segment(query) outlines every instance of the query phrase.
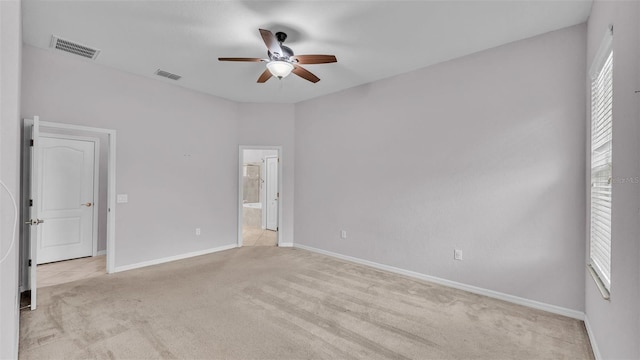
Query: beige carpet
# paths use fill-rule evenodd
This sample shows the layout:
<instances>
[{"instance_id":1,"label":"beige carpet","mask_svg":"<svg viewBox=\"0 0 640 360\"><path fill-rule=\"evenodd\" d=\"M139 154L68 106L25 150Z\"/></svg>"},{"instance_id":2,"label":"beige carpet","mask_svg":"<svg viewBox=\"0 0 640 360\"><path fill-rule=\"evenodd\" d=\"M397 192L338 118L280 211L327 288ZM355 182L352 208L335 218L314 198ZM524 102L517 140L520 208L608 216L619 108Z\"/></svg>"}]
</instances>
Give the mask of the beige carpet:
<instances>
[{"instance_id":1,"label":"beige carpet","mask_svg":"<svg viewBox=\"0 0 640 360\"><path fill-rule=\"evenodd\" d=\"M298 249L270 247L248 247L45 288L39 291L39 307L35 312L23 311L21 315L20 359L26 359L308 359L592 359L583 322L465 292L415 280Z\"/></svg>"},{"instance_id":2,"label":"beige carpet","mask_svg":"<svg viewBox=\"0 0 640 360\"><path fill-rule=\"evenodd\" d=\"M37 287L39 288L56 285L99 276L106 274L106 255L87 257L69 260L37 265Z\"/></svg>"},{"instance_id":3,"label":"beige carpet","mask_svg":"<svg viewBox=\"0 0 640 360\"><path fill-rule=\"evenodd\" d=\"M265 229L257 228L255 227L243 226L242 233L243 240L242 243L243 246L277 246L277 232Z\"/></svg>"}]
</instances>

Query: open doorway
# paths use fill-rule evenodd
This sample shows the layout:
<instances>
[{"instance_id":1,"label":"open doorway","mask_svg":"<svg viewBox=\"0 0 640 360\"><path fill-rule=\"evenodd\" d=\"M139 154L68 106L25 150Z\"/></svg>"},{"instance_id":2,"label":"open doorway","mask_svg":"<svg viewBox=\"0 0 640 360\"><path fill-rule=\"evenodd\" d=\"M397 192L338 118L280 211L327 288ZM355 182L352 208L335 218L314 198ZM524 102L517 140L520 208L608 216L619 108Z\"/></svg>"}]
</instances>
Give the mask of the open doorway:
<instances>
[{"instance_id":1,"label":"open doorway","mask_svg":"<svg viewBox=\"0 0 640 360\"><path fill-rule=\"evenodd\" d=\"M276 147L240 147L239 196L239 231L238 246L278 246L278 236L280 213L280 170L279 161L280 149Z\"/></svg>"},{"instance_id":2,"label":"open doorway","mask_svg":"<svg viewBox=\"0 0 640 360\"><path fill-rule=\"evenodd\" d=\"M36 118L24 120L22 148L22 196L21 263L21 288L29 298L32 311L37 306L36 289L93 277L112 272L115 261L113 247L115 222L113 201L115 190L115 131L111 130L40 121Z\"/></svg>"}]
</instances>

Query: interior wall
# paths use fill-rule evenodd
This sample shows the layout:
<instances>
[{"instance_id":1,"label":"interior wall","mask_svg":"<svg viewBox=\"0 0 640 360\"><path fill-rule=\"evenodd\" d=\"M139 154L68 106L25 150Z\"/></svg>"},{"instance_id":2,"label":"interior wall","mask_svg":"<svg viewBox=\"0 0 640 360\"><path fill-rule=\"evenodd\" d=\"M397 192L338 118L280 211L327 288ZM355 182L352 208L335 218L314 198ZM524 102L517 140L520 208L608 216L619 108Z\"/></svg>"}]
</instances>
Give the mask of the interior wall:
<instances>
[{"instance_id":1,"label":"interior wall","mask_svg":"<svg viewBox=\"0 0 640 360\"><path fill-rule=\"evenodd\" d=\"M164 79L154 80L122 72L69 55L25 46L23 50L23 88L22 115L27 118L39 114L40 120L112 129L117 131L116 193L128 195L128 203L117 204L116 221L116 268L237 244L237 157L230 154L237 154L237 103L178 87ZM201 236L195 235L195 228L201 228Z\"/></svg>"},{"instance_id":2,"label":"interior wall","mask_svg":"<svg viewBox=\"0 0 640 360\"><path fill-rule=\"evenodd\" d=\"M586 315L602 359L640 359L640 302L640 242L638 238L640 231L640 161L640 94L635 93L640 87L640 3L633 1L595 1L588 23L588 34L587 69L591 66L609 25L614 25L613 44L614 61L613 74L613 175L612 216L611 292L609 301L603 298L590 274L586 271ZM586 173L585 183L589 183L591 177ZM589 225L588 211L585 224ZM591 124L588 116L586 124Z\"/></svg>"},{"instance_id":3,"label":"interior wall","mask_svg":"<svg viewBox=\"0 0 640 360\"><path fill-rule=\"evenodd\" d=\"M280 155L280 165L282 169L283 179L281 179L282 192L280 198L280 206L282 206L282 218L280 222L280 246L289 246L293 243L294 227L294 155L294 104L287 104L240 103L239 107L238 126L238 144L250 146L282 146L282 151Z\"/></svg>"},{"instance_id":4,"label":"interior wall","mask_svg":"<svg viewBox=\"0 0 640 360\"><path fill-rule=\"evenodd\" d=\"M584 311L584 264L585 159L584 148L586 27L582 24L492 49L409 73L297 104L295 110L296 183L295 196L295 243L578 311ZM454 248L463 251L463 261L453 260ZM340 230L347 230L347 239L340 239Z\"/></svg>"},{"instance_id":5,"label":"interior wall","mask_svg":"<svg viewBox=\"0 0 640 360\"><path fill-rule=\"evenodd\" d=\"M16 359L18 354L19 308L19 246L17 233L13 236L14 223L20 211L19 200L19 176L20 104L20 76L22 37L21 30L21 2L17 0L0 1L0 179L18 203L18 212L16 215L9 196L2 188L0 191L0 359Z\"/></svg>"}]
</instances>

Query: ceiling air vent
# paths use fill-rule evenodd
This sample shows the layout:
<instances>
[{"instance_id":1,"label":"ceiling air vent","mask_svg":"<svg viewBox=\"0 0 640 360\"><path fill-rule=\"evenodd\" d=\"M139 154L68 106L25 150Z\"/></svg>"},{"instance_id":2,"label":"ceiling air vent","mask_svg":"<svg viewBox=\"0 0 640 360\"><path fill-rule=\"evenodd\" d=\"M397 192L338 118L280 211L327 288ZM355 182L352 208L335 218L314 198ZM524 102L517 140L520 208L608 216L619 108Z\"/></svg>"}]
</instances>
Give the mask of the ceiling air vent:
<instances>
[{"instance_id":1,"label":"ceiling air vent","mask_svg":"<svg viewBox=\"0 0 640 360\"><path fill-rule=\"evenodd\" d=\"M156 75L168 78L174 80L179 80L182 76L175 74L159 69L155 72Z\"/></svg>"},{"instance_id":2,"label":"ceiling air vent","mask_svg":"<svg viewBox=\"0 0 640 360\"><path fill-rule=\"evenodd\" d=\"M96 49L74 42L64 39L57 37L59 36L52 35L51 44L52 48L73 54L94 60L95 60L101 50Z\"/></svg>"}]
</instances>

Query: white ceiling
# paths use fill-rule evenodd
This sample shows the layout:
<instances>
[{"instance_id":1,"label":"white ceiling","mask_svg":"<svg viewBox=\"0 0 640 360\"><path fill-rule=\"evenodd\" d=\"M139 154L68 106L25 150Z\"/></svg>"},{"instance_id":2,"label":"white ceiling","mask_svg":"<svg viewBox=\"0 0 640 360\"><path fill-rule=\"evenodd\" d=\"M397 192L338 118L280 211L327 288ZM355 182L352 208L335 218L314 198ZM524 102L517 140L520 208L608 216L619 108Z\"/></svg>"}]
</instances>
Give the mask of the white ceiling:
<instances>
[{"instance_id":1,"label":"white ceiling","mask_svg":"<svg viewBox=\"0 0 640 360\"><path fill-rule=\"evenodd\" d=\"M48 50L52 34L102 50L96 63L240 102L262 102L293 103L406 72L465 55L587 21L592 0L432 1L165 1L45 1L23 0L23 37L26 44ZM259 28L285 32L290 36L285 43L298 54L335 54L339 63L304 66L323 80L315 84L293 75L281 80L273 78L263 85L255 82L264 69L264 63L218 62L217 57L266 57L266 48L258 32ZM153 74L158 68L184 76L177 81L161 78Z\"/></svg>"}]
</instances>

